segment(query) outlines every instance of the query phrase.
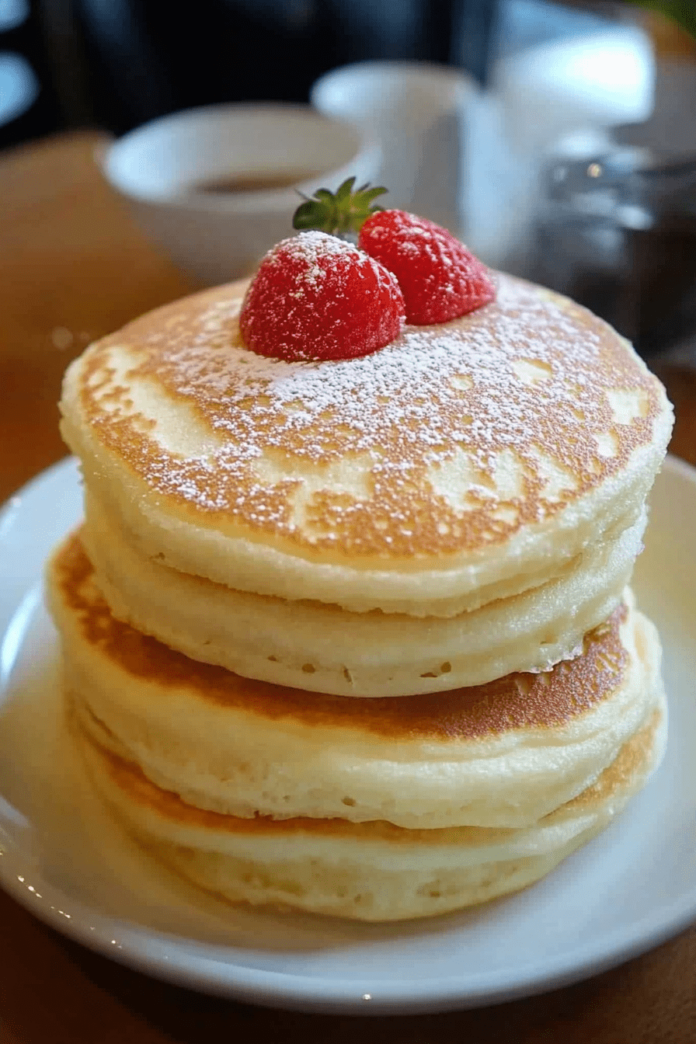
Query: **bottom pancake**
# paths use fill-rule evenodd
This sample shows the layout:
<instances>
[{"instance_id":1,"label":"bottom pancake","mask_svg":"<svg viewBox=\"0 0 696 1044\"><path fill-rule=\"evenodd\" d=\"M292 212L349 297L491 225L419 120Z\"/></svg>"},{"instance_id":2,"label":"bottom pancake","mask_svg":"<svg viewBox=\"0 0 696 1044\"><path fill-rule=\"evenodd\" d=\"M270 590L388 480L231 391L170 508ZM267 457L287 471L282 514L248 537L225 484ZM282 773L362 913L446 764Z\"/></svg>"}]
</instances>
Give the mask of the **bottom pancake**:
<instances>
[{"instance_id":1,"label":"bottom pancake","mask_svg":"<svg viewBox=\"0 0 696 1044\"><path fill-rule=\"evenodd\" d=\"M642 786L663 755L666 733L666 703L662 696L647 722L622 747L617 757L590 787L530 827L519 829L468 827L433 829L408 829L385 822L353 823L339 819L246 819L195 808L149 781L135 764L125 761L93 741L72 716L73 730L96 788L132 835L159 859L192 882L231 902L290 908L366 921L389 921L431 916L487 901L529 886L555 868L562 860L601 831Z\"/></svg>"}]
</instances>

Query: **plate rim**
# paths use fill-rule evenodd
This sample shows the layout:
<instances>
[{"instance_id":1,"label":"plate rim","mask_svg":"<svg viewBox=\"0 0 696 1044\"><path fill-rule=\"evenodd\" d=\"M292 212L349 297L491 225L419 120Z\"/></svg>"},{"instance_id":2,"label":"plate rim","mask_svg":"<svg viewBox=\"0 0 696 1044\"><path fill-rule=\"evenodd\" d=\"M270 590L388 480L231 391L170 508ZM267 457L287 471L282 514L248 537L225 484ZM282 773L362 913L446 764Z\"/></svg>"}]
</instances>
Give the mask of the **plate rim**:
<instances>
[{"instance_id":1,"label":"plate rim","mask_svg":"<svg viewBox=\"0 0 696 1044\"><path fill-rule=\"evenodd\" d=\"M557 989L616 967L676 935L696 919L696 878L690 892L663 906L659 906L633 923L630 930L620 927L555 960L553 968L539 960L521 969L463 977L454 975L425 980L319 978L309 974L283 972L244 965L234 947L197 941L184 935L152 929L96 912L81 900L69 899L70 916L60 909L60 890L40 882L41 893L24 882L31 877L38 882L42 870L29 871L22 866L22 854L13 840L3 843L5 832L0 825L0 887L26 910L61 934L114 961L174 984L248 1003L318 1013L374 1015L445 1011L491 1005ZM26 502L41 496L50 481L71 482L75 473L75 458L67 457L44 470L13 494L0 511L0 565L2 560L4 537L32 506ZM696 487L696 468L680 458L668 454L662 469ZM24 578L22 591L25 598L36 582Z\"/></svg>"}]
</instances>

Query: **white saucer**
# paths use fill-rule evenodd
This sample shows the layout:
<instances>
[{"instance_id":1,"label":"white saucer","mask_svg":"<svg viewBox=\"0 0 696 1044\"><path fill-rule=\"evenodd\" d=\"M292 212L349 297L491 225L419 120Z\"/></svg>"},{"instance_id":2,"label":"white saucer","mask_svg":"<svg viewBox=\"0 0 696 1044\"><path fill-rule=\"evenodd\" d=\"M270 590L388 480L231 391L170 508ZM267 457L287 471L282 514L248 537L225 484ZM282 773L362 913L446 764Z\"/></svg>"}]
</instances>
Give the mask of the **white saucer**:
<instances>
[{"instance_id":1,"label":"white saucer","mask_svg":"<svg viewBox=\"0 0 696 1044\"><path fill-rule=\"evenodd\" d=\"M103 812L61 739L55 637L40 598L42 564L51 547L80 516L81 498L74 461L60 463L27 486L0 515L0 843L0 884L17 900L56 929L117 960L176 983L256 1003L314 1011L377 1013L431 1011L493 1003L567 984L616 965L676 933L696 917L696 699L696 471L671 458L656 484L647 547L638 564L636 586L640 604L658 622L665 648L665 679L670 702L671 728L666 762L644 791L612 827L541 882L518 895L469 912L394 926L358 925L300 915L284 917L232 908L200 896L148 859Z\"/></svg>"}]
</instances>

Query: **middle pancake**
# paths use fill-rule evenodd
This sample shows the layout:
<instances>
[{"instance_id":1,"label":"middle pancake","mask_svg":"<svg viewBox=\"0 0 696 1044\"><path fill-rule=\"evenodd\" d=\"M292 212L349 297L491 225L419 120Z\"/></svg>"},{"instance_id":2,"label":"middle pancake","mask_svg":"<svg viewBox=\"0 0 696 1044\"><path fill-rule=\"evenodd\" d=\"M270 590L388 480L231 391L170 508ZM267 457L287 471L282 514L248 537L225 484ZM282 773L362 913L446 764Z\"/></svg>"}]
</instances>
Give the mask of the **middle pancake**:
<instances>
[{"instance_id":1,"label":"middle pancake","mask_svg":"<svg viewBox=\"0 0 696 1044\"><path fill-rule=\"evenodd\" d=\"M251 681L221 668L193 661L113 618L97 587L92 566L77 537L69 538L53 559L48 578L52 609L63 643L67 684L82 728L99 746L138 766L152 782L197 807L241 817L335 817L355 822L383 820L405 828L464 826L527 826L585 790L616 757L623 744L646 722L661 698L659 641L653 626L631 607L631 596L606 622L585 637L582 654L543 674L512 674L486 685L428 695L366 700L318 694Z\"/></svg>"},{"instance_id":2,"label":"middle pancake","mask_svg":"<svg viewBox=\"0 0 696 1044\"><path fill-rule=\"evenodd\" d=\"M89 489L86 493L86 522L82 538L95 569L97 582L115 617L198 661L218 665L243 676L303 690L354 697L398 697L484 684L515 671L543 671L579 652L584 635L605 620L619 604L641 546L646 514L617 536L612 534L567 563L555 578L512 597L498 599L452 617L418 617L376 610L361 613L318 602L296 601L235 590L209 580L181 572L152 559L133 545L115 515Z\"/></svg>"}]
</instances>

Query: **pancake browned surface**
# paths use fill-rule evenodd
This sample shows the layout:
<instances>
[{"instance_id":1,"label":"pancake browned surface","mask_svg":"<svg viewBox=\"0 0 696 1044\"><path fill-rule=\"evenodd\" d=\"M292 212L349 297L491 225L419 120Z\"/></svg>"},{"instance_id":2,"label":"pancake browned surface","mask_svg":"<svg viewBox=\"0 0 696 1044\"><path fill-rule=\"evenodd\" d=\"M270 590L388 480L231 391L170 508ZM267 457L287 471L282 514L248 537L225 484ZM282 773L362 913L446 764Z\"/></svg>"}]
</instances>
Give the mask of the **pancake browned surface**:
<instances>
[{"instance_id":1,"label":"pancake browned surface","mask_svg":"<svg viewBox=\"0 0 696 1044\"><path fill-rule=\"evenodd\" d=\"M421 696L365 700L303 692L244 679L223 669L192 661L114 619L94 583L92 569L77 537L71 537L54 559L49 577L52 608L63 640L67 685L82 727L99 745L138 765L153 782L198 807L239 816L339 818L352 821L386 820L403 827L493 826L522 827L532 824L586 788L615 758L622 745L645 723L660 696L659 645L653 626L627 604L585 639L583 654L542 674L511 675L483 686Z\"/></svg>"},{"instance_id":2,"label":"pancake browned surface","mask_svg":"<svg viewBox=\"0 0 696 1044\"><path fill-rule=\"evenodd\" d=\"M621 749L613 763L585 791L532 826L520 829L464 828L408 830L383 822L351 823L338 819L243 819L195 808L149 781L135 765L115 756L76 727L76 734L95 785L130 832L155 855L195 883L231 901L295 908L363 920L394 920L435 915L504 895L533 883L604 828L643 784L662 756L666 726L664 701L660 702L646 723Z\"/></svg>"},{"instance_id":3,"label":"pancake browned surface","mask_svg":"<svg viewBox=\"0 0 696 1044\"><path fill-rule=\"evenodd\" d=\"M665 449L672 417L661 386L613 329L572 302L515 279L501 276L497 301L461 319L434 327L410 327L391 345L371 356L338 362L290 363L255 355L241 345L237 320L244 285L219 287L158 310L91 347L68 371L63 400L65 437L83 463L87 487L116 514L145 552L180 570L208 577L233 588L292 599L311 598L359 610L378 608L424 615L448 615L546 581L591 541L619 532L636 521Z\"/></svg>"},{"instance_id":4,"label":"pancake browned surface","mask_svg":"<svg viewBox=\"0 0 696 1044\"><path fill-rule=\"evenodd\" d=\"M85 526L57 551L49 567L48 594L62 641L71 720L96 785L132 832L179 872L226 898L377 920L423 916L490 899L533 882L609 823L662 757L666 722L658 633L636 609L628 584L646 521L645 499L665 453L673 415L662 388L623 338L593 315L559 295L502 275L496 301L449 323L411 328L373 356L295 364L252 353L240 341L238 318L245 284L223 286L162 308L90 347L67 371L62 402L64 436L82 462L86 493Z\"/></svg>"}]
</instances>

